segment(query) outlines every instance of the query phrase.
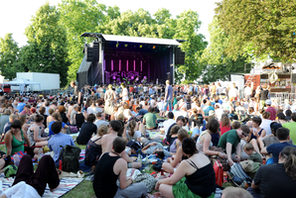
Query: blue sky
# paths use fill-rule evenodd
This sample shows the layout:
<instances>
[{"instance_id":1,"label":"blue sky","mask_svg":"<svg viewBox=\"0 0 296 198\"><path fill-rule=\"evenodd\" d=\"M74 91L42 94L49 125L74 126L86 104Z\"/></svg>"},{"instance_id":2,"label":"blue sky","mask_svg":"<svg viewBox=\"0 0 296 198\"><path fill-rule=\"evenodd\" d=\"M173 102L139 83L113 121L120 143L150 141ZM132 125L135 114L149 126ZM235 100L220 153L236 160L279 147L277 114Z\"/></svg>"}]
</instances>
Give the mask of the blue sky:
<instances>
[{"instance_id":1,"label":"blue sky","mask_svg":"<svg viewBox=\"0 0 296 198\"><path fill-rule=\"evenodd\" d=\"M160 8L165 8L169 10L173 16L175 16L186 10L190 9L199 13L199 19L202 23L200 30L200 33L204 34L207 40L209 40L208 26L211 22L213 18L214 14L214 10L216 6L215 2L218 2L219 0L154 0L100 0L97 2L104 4L108 6L113 6L117 5L120 9L122 11L130 10L135 11L139 9L139 8L143 8L153 14L155 12ZM24 33L26 28L30 23L31 18L39 8L41 6L48 1L52 5L56 5L62 0L0 0L0 37L3 38L6 33L13 33L13 37L21 46L26 44L26 37Z\"/></svg>"}]
</instances>

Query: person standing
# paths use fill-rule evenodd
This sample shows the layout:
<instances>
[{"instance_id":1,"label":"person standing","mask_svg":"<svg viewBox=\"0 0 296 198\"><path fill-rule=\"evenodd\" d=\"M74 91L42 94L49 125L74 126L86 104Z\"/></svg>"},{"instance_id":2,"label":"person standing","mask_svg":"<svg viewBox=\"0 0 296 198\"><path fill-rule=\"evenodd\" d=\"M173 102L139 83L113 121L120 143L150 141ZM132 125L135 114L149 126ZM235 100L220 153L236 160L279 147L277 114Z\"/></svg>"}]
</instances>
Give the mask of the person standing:
<instances>
[{"instance_id":1,"label":"person standing","mask_svg":"<svg viewBox=\"0 0 296 198\"><path fill-rule=\"evenodd\" d=\"M267 109L265 111L270 113L270 120L274 121L276 118L276 112L277 112L275 108L273 106L272 108L272 103L270 99L269 99L265 101L265 103L267 107Z\"/></svg>"},{"instance_id":2,"label":"person standing","mask_svg":"<svg viewBox=\"0 0 296 198\"><path fill-rule=\"evenodd\" d=\"M165 107L165 111L167 111L167 106L169 106L169 111L172 111L172 105L173 93L173 89L171 85L170 86L170 81L168 80L166 81L165 96L165 100L166 102Z\"/></svg>"},{"instance_id":3,"label":"person standing","mask_svg":"<svg viewBox=\"0 0 296 198\"><path fill-rule=\"evenodd\" d=\"M111 115L113 114L113 103L116 99L116 94L114 90L113 92L112 85L109 85L107 90L104 96L105 103L104 110L106 114Z\"/></svg>"},{"instance_id":4,"label":"person standing","mask_svg":"<svg viewBox=\"0 0 296 198\"><path fill-rule=\"evenodd\" d=\"M121 91L122 101L127 102L129 99L128 95L128 91L127 87L123 84L121 84L122 92Z\"/></svg>"}]
</instances>

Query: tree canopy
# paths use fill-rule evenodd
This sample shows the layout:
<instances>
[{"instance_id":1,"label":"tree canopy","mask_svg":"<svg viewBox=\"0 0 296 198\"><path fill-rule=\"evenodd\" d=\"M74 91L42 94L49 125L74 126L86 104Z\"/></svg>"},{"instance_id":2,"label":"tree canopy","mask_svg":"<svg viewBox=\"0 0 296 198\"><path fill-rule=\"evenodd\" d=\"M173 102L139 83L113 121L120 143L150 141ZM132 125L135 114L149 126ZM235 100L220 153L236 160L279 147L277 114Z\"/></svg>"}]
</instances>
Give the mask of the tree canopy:
<instances>
[{"instance_id":1,"label":"tree canopy","mask_svg":"<svg viewBox=\"0 0 296 198\"><path fill-rule=\"evenodd\" d=\"M232 56L227 56L227 51L226 51L230 41L229 36L225 32L220 26L216 17L213 21L209 26L210 38L210 44L204 51L200 59L201 63L203 64L205 68L203 72L202 79L204 83L213 82L219 80L229 80L230 74L234 73L238 73L249 72L251 68L251 64L249 62L252 58L245 54L243 56L238 53L233 55L237 58L230 57Z\"/></svg>"},{"instance_id":2,"label":"tree canopy","mask_svg":"<svg viewBox=\"0 0 296 198\"><path fill-rule=\"evenodd\" d=\"M295 62L296 46L296 39L293 33L296 32L296 0L224 0L219 3L216 10L218 18L218 21L222 29L228 34L229 42L226 51L228 56L234 57L236 58L238 54L242 55L247 51L255 57L265 56L266 54L275 59L284 62Z\"/></svg>"},{"instance_id":3,"label":"tree canopy","mask_svg":"<svg viewBox=\"0 0 296 198\"><path fill-rule=\"evenodd\" d=\"M8 79L13 79L15 76L18 69L17 61L19 52L19 49L16 42L13 40L12 35L11 33L5 35L4 39L2 38L0 38L0 68L1 74L7 78Z\"/></svg>"},{"instance_id":4,"label":"tree canopy","mask_svg":"<svg viewBox=\"0 0 296 198\"><path fill-rule=\"evenodd\" d=\"M59 25L59 19L60 15L58 11L55 6L51 6L47 3L38 10L36 14L32 19L32 23L27 27L26 31L26 35L28 39L28 45L24 46L21 51L20 60L19 64L28 71L35 72L60 73L61 84L62 86L66 85L67 72L69 64L68 59L66 32L63 26Z\"/></svg>"}]
</instances>

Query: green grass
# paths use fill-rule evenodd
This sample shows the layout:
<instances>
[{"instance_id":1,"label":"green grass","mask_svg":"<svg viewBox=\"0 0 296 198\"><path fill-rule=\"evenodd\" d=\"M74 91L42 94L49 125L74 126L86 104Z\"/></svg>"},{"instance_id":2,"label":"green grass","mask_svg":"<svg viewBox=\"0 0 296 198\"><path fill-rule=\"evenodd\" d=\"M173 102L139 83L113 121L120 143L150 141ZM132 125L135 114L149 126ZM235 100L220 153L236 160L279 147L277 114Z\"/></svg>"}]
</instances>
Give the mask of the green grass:
<instances>
[{"instance_id":1,"label":"green grass","mask_svg":"<svg viewBox=\"0 0 296 198\"><path fill-rule=\"evenodd\" d=\"M95 198L95 194L93 190L92 183L93 182L85 180L83 181L69 192L63 196L61 197L66 198Z\"/></svg>"}]
</instances>

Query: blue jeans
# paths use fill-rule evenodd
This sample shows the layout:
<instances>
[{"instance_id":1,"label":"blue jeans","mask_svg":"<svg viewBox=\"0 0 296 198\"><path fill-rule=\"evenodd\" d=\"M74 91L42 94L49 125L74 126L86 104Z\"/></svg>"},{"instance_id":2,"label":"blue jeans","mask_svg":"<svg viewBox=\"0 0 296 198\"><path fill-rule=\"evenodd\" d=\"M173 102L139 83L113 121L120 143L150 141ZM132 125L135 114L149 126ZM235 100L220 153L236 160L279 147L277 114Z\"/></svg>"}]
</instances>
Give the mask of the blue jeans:
<instances>
[{"instance_id":1,"label":"blue jeans","mask_svg":"<svg viewBox=\"0 0 296 198\"><path fill-rule=\"evenodd\" d=\"M168 104L169 106L169 111L172 111L172 104L171 100L166 100L166 102L164 110L166 113L167 109Z\"/></svg>"}]
</instances>

